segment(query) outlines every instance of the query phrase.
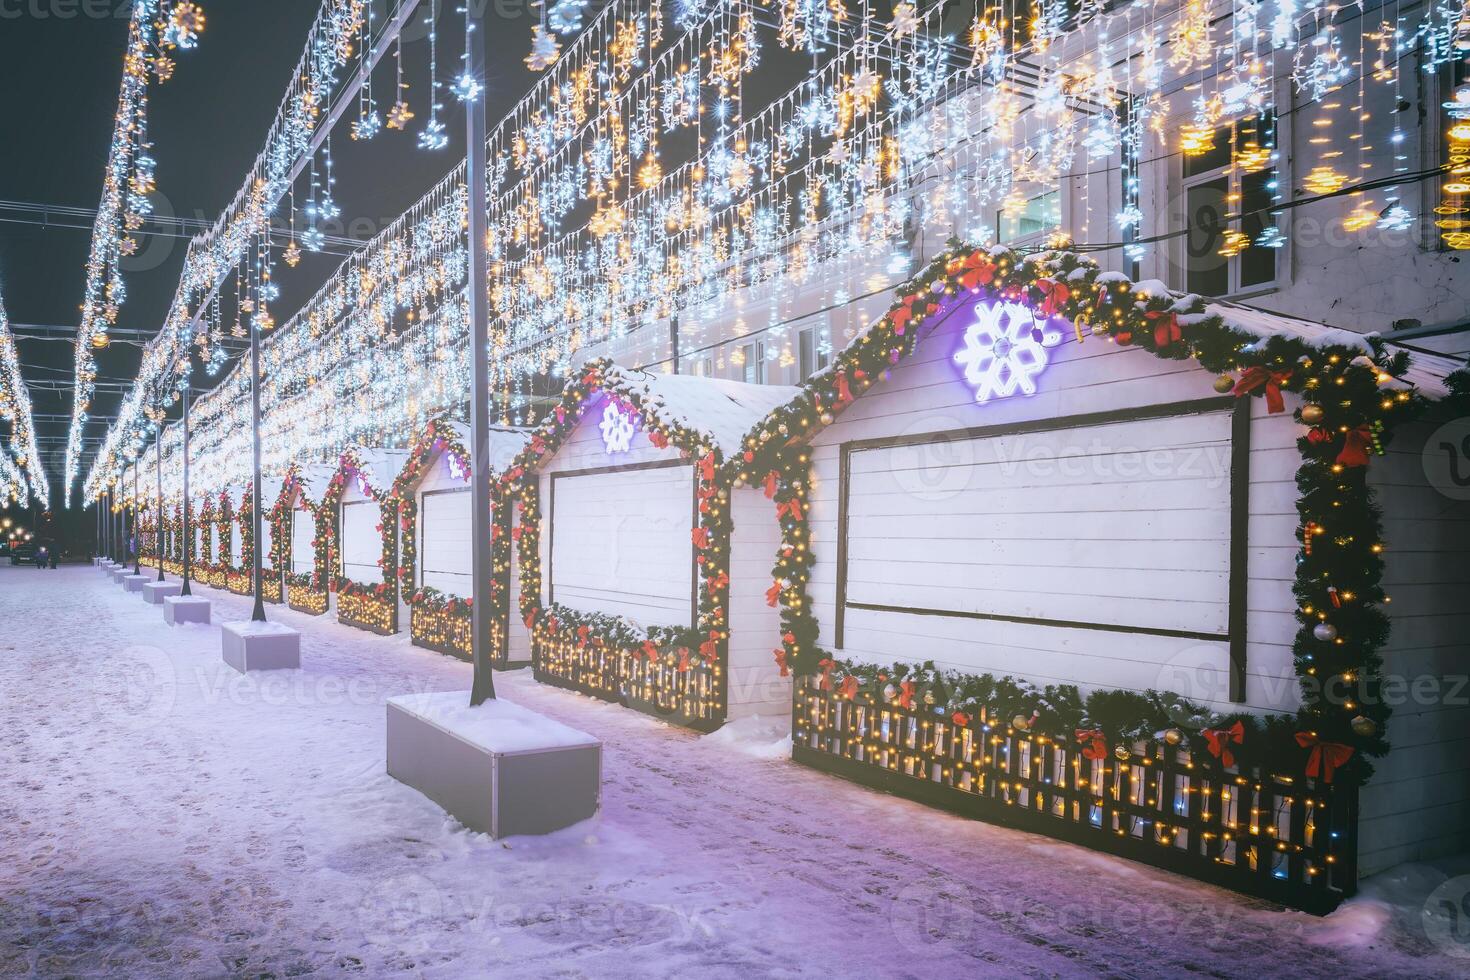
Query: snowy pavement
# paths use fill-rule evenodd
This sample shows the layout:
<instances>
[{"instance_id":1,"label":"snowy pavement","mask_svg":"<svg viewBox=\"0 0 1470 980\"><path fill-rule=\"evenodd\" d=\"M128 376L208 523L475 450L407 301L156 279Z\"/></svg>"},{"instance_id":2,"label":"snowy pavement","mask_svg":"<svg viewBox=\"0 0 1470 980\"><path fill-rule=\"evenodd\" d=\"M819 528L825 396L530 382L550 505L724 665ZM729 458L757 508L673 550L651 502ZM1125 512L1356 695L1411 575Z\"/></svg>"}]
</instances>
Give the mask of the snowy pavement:
<instances>
[{"instance_id":1,"label":"snowy pavement","mask_svg":"<svg viewBox=\"0 0 1470 980\"><path fill-rule=\"evenodd\" d=\"M219 626L166 627L160 611L87 567L48 571L0 566L0 942L0 975L693 977L702 980L809 975L848 977L1079 976L1465 976L1470 964L1428 939L1420 916L1426 897L1448 874L1470 866L1411 867L1379 879L1331 917L1318 919L1094 852L946 815L798 767L781 757L779 734L756 724L702 738L629 711L533 683L527 671L498 675L500 694L604 739L604 810L594 821L549 837L496 841L464 830L384 770L384 699L400 693L468 689L469 666L434 653L272 606L271 617L302 629L302 670L242 677L221 664ZM215 604L215 621L248 617L247 600L199 587Z\"/></svg>"}]
</instances>

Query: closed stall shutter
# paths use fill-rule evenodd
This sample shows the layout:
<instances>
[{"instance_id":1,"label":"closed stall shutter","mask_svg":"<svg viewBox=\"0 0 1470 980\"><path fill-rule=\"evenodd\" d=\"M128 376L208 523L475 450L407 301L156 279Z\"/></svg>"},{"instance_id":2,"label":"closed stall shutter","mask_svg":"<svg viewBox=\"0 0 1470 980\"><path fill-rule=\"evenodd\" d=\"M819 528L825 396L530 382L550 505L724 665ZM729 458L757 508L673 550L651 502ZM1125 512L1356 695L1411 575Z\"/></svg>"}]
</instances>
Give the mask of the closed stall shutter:
<instances>
[{"instance_id":1,"label":"closed stall shutter","mask_svg":"<svg viewBox=\"0 0 1470 980\"><path fill-rule=\"evenodd\" d=\"M293 509L291 536L292 543L291 570L298 574L309 574L314 571L315 554L312 542L315 536L314 516L308 512Z\"/></svg>"},{"instance_id":2,"label":"closed stall shutter","mask_svg":"<svg viewBox=\"0 0 1470 980\"><path fill-rule=\"evenodd\" d=\"M472 590L471 504L472 496L467 488L462 490L450 490L427 493L423 496L420 511L420 540L421 584L460 597L469 597Z\"/></svg>"},{"instance_id":3,"label":"closed stall shutter","mask_svg":"<svg viewBox=\"0 0 1470 980\"><path fill-rule=\"evenodd\" d=\"M1220 411L998 436L853 448L848 461L846 600L851 608L964 616L1124 630L1166 631L1224 637L1229 627L1231 484L1231 412Z\"/></svg>"},{"instance_id":4,"label":"closed stall shutter","mask_svg":"<svg viewBox=\"0 0 1470 980\"><path fill-rule=\"evenodd\" d=\"M550 524L552 539L551 600L576 609L617 614L644 625L690 625L693 618L693 470L682 464L671 467L642 467L618 471L553 477Z\"/></svg>"},{"instance_id":5,"label":"closed stall shutter","mask_svg":"<svg viewBox=\"0 0 1470 980\"><path fill-rule=\"evenodd\" d=\"M379 517L379 506L373 501L353 501L341 505L341 556L343 576L355 582L370 585L376 584L382 580L382 570L379 564L382 554L382 537L376 529Z\"/></svg>"}]
</instances>

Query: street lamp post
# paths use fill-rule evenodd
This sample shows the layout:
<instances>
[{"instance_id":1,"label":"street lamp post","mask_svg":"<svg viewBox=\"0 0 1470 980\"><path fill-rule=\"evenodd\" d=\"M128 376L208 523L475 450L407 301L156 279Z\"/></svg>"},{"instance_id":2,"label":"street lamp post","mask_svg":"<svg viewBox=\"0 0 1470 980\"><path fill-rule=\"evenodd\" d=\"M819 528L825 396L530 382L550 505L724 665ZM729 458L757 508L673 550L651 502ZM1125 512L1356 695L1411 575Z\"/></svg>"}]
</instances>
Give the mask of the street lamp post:
<instances>
[{"instance_id":1,"label":"street lamp post","mask_svg":"<svg viewBox=\"0 0 1470 980\"><path fill-rule=\"evenodd\" d=\"M253 322L250 329L250 379L252 422L252 479L251 488L252 502L251 515L252 537L252 553L251 557L254 598L252 622L266 622L264 603L261 558L261 503L260 499L261 475L260 404L260 327Z\"/></svg>"},{"instance_id":2,"label":"street lamp post","mask_svg":"<svg viewBox=\"0 0 1470 980\"><path fill-rule=\"evenodd\" d=\"M182 458L183 468L182 491L182 579L181 596L190 596L191 563L190 559L194 541L190 517L191 505L189 479L189 454L190 434L189 430L190 386L186 386L183 393L182 418Z\"/></svg>"},{"instance_id":3,"label":"street lamp post","mask_svg":"<svg viewBox=\"0 0 1470 980\"><path fill-rule=\"evenodd\" d=\"M480 97L467 102L467 161L469 282L468 307L472 338L470 353L472 369L471 410L472 462L472 644L473 672L471 706L496 697L490 657L492 623L490 593L492 575L490 549L491 538L489 432L487 188L486 99L483 88ZM466 46L468 74L484 86L485 75L484 5L466 4Z\"/></svg>"},{"instance_id":4,"label":"street lamp post","mask_svg":"<svg viewBox=\"0 0 1470 980\"><path fill-rule=\"evenodd\" d=\"M133 553L135 562L134 575L141 575L141 549L142 551L140 500L138 486L138 475L142 460L141 454L134 460L133 473Z\"/></svg>"},{"instance_id":5,"label":"street lamp post","mask_svg":"<svg viewBox=\"0 0 1470 980\"><path fill-rule=\"evenodd\" d=\"M164 569L164 551L163 547L164 533L164 509L162 483L162 448L163 430L160 424L155 445L156 460L157 502L157 513L155 523L155 552L158 563L158 582L165 582Z\"/></svg>"}]
</instances>

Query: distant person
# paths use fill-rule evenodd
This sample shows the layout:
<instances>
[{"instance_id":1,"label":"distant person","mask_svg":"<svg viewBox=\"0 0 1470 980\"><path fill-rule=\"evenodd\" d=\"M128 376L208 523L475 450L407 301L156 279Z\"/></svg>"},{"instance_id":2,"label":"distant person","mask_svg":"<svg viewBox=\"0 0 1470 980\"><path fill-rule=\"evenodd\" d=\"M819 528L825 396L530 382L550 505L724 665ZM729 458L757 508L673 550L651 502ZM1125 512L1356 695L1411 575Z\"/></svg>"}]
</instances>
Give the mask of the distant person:
<instances>
[{"instance_id":1,"label":"distant person","mask_svg":"<svg viewBox=\"0 0 1470 980\"><path fill-rule=\"evenodd\" d=\"M48 560L48 550L43 547L38 549L36 557L36 566L40 569L44 570L47 566Z\"/></svg>"},{"instance_id":2,"label":"distant person","mask_svg":"<svg viewBox=\"0 0 1470 980\"><path fill-rule=\"evenodd\" d=\"M50 568L54 570L58 569L59 565L59 551L52 551L50 558Z\"/></svg>"}]
</instances>

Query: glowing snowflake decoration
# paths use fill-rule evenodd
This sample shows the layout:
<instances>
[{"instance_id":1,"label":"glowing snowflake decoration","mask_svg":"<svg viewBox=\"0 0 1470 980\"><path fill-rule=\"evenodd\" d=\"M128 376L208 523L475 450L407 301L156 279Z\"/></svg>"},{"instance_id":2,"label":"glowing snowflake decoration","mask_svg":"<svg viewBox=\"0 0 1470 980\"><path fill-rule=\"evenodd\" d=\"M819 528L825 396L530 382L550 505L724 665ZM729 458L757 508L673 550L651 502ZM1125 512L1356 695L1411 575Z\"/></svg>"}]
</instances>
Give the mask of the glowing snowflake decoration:
<instances>
[{"instance_id":1,"label":"glowing snowflake decoration","mask_svg":"<svg viewBox=\"0 0 1470 980\"><path fill-rule=\"evenodd\" d=\"M1039 321L1027 307L1013 303L977 306L977 319L965 332L965 347L954 355L955 361L965 366L965 379L975 390L976 400L982 404L993 398L1004 398L1019 392L1028 396L1036 393L1035 379L1048 365L1047 349L1061 342L1061 333L1046 330L1045 321Z\"/></svg>"},{"instance_id":2,"label":"glowing snowflake decoration","mask_svg":"<svg viewBox=\"0 0 1470 980\"><path fill-rule=\"evenodd\" d=\"M629 451L635 427L633 416L622 411L617 404L610 402L604 410L601 422L599 426L606 449L609 454Z\"/></svg>"}]
</instances>

